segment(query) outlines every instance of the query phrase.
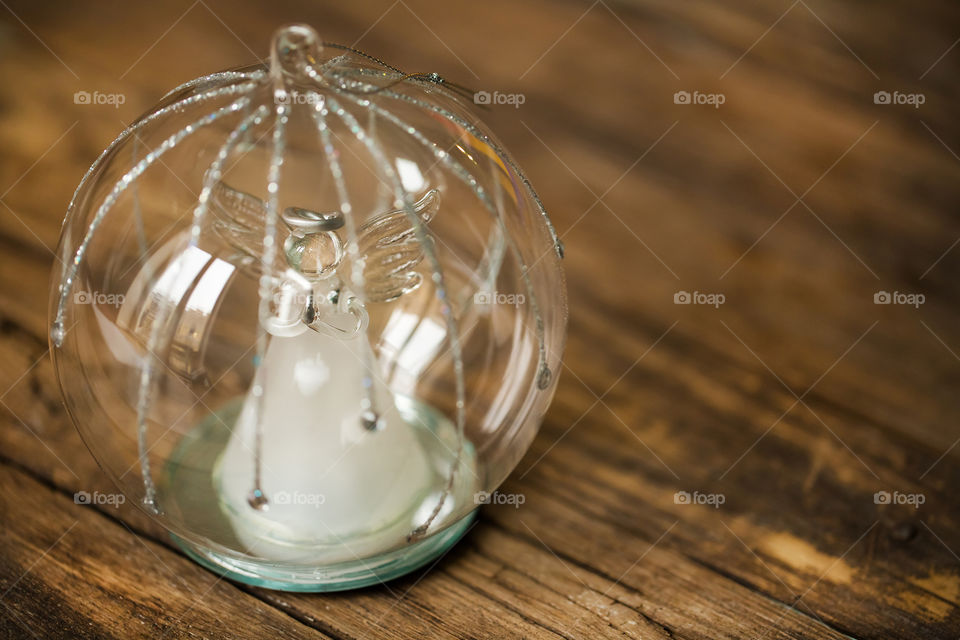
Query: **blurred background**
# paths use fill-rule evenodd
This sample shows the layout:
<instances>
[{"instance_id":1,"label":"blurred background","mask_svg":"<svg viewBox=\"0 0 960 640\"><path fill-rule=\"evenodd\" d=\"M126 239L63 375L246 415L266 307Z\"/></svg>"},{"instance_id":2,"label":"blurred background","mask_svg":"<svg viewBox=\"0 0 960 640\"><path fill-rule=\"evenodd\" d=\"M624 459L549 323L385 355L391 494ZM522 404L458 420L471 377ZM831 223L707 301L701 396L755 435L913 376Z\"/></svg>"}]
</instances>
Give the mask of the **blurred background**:
<instances>
[{"instance_id":1,"label":"blurred background","mask_svg":"<svg viewBox=\"0 0 960 640\"><path fill-rule=\"evenodd\" d=\"M29 515L28 503L4 497L3 612L13 638L45 624L44 600L66 603L61 616L113 633L131 613L127 605L98 603L99 588L132 597L122 585L145 579L182 599L135 604L137 614L174 638L189 624L217 629L215 619L188 594L209 592L213 610L241 597L291 613L307 627L346 638L385 628L475 637L605 637L648 633L672 637L958 637L960 626L960 523L958 519L960 382L960 127L957 120L960 6L948 2L698 1L360 2L0 2L0 313L0 484L42 497L65 515ZM287 22L310 22L326 40L354 47L410 72L436 72L491 99L480 113L530 176L563 240L570 307L569 335L559 391L536 441L503 490L526 495L523 507L487 506L477 528L440 568L398 589L314 599L242 592L186 564L133 508L101 506L105 519L70 502L75 491L110 490L61 408L46 349L49 276L61 220L82 173L116 135L176 85L212 71L249 64L266 56L272 31ZM133 579L96 544L97 535L160 568ZM45 549L61 564L91 562L87 578L32 564ZM290 616L261 614L283 629ZM37 637L60 637L55 624Z\"/></svg>"}]
</instances>

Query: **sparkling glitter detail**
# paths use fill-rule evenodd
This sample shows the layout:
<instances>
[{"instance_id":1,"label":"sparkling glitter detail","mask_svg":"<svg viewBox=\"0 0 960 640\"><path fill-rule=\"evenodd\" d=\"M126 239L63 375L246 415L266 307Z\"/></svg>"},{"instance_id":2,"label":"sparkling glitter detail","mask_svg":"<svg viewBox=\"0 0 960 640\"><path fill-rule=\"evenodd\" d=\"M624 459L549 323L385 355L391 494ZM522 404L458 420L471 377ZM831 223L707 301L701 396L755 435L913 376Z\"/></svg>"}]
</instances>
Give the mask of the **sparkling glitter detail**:
<instances>
[{"instance_id":1,"label":"sparkling glitter detail","mask_svg":"<svg viewBox=\"0 0 960 640\"><path fill-rule=\"evenodd\" d=\"M170 136L120 178L94 215L86 234L60 286L60 297L53 327L56 347L62 346L64 336L63 321L67 302L73 282L98 226L125 190L132 184L160 157L199 129L215 122L224 116L236 112L249 103L249 98L243 97L231 104L206 115L189 124ZM145 490L144 504L155 512L159 511L156 496L156 491L151 474L145 426L149 405L149 390L152 378L151 352L147 352L141 362L140 388L148 390L138 398L137 415L137 429L138 449ZM233 86L207 93L208 99L214 95L229 95L235 92ZM160 111L142 120L141 124L155 119ZM127 132L132 132L135 127L131 127Z\"/></svg>"},{"instance_id":2,"label":"sparkling glitter detail","mask_svg":"<svg viewBox=\"0 0 960 640\"><path fill-rule=\"evenodd\" d=\"M447 483L439 501L423 524L415 528L407 540L412 542L422 538L436 518L453 489L455 478L461 464L464 437L465 413L463 405L465 390L462 351L459 338L459 323L449 309L442 268L433 247L433 242L421 218L416 212L410 195L403 187L393 167L385 156L381 147L359 124L354 116L348 112L332 97L326 101L330 108L344 123L358 141L363 144L393 188L396 196L416 234L431 267L436 285L438 300L445 319L454 367L457 407L456 416L457 438L457 448L454 462L451 466Z\"/></svg>"},{"instance_id":3,"label":"sparkling glitter detail","mask_svg":"<svg viewBox=\"0 0 960 640\"><path fill-rule=\"evenodd\" d=\"M280 104L276 108L271 155L267 178L267 188L266 215L259 287L259 330L256 351L256 370L253 389L255 399L254 408L254 423L255 427L253 495L257 495L265 503L267 499L262 488L262 469L264 396L267 383L266 368L260 365L264 361L268 342L268 337L265 326L271 312L270 304L275 276L273 272L277 249L277 225L279 217L279 182L286 144L285 133L291 107L285 104Z\"/></svg>"},{"instance_id":4,"label":"sparkling glitter detail","mask_svg":"<svg viewBox=\"0 0 960 640\"><path fill-rule=\"evenodd\" d=\"M166 324L168 310L162 306L153 321L147 345L147 351L141 362L141 372L138 391L137 416L137 432L138 454L143 475L146 496L145 504L155 510L159 509L156 500L156 491L150 471L149 452L147 440L148 430L147 420L151 399L155 370L152 355L159 351L162 326ZM195 209L189 241L189 246L196 246L208 206L210 194L221 178L224 163L250 125L261 122L268 109L262 107L244 119L231 133L205 176L204 184ZM180 274L174 271L174 277Z\"/></svg>"},{"instance_id":5,"label":"sparkling glitter detail","mask_svg":"<svg viewBox=\"0 0 960 640\"><path fill-rule=\"evenodd\" d=\"M546 362L546 348L544 334L544 325L539 306L526 265L515 243L507 230L499 208L494 203L487 192L468 171L447 153L431 142L419 131L390 112L380 108L370 100L355 98L346 93L345 97L379 115L410 135L434 155L437 161L447 168L475 193L474 194L484 205L497 223L501 234L510 250L513 258L520 267L521 275L535 323L535 332L538 345L540 376L545 369L549 373ZM538 381L537 387L542 390L546 388Z\"/></svg>"},{"instance_id":6,"label":"sparkling glitter detail","mask_svg":"<svg viewBox=\"0 0 960 640\"><path fill-rule=\"evenodd\" d=\"M518 263L535 323L540 359L534 382L539 390L549 388L553 375L546 362L543 322L527 269L512 238L506 231L502 189L493 186L488 194L469 171L415 128L370 101L378 96L414 104L461 126L486 144L517 175L546 222L557 256L563 258L563 247L539 199L520 170L498 145L468 122L441 107L389 89L406 79L380 73L389 83L386 87L346 81L370 89L371 99L358 99L361 94L331 80L341 73L375 73L371 70L338 69L335 60L323 63L322 74L301 61L296 64L327 93L363 108L347 110L334 98L313 91L307 94L316 106L314 113L324 153L340 199L340 215L346 235L345 252L350 263L336 273L343 282L344 303L362 306L370 286L364 272L363 227L356 225L337 151L326 119L333 114L365 148L393 189L397 218L405 218L431 266L428 277L433 281L440 314L446 324L456 381L456 415L457 449L445 490L429 516L408 535L408 542L426 536L452 494L456 474L463 469L465 405L464 370L457 317L448 294L433 239L376 136L384 120L415 138L441 164L472 190L496 221L501 237L492 245L482 268L489 271L491 282L499 271L505 244ZM270 504L261 484L261 461L263 445L263 400L267 382L263 362L268 337L262 322L270 311L269 300L277 280L274 263L279 245L277 240L279 179L285 151L285 130L292 103L270 104L272 109L262 105L233 130L208 171L195 209L189 235L190 246L196 246L203 232L209 200L216 202L216 185L220 182L224 162L253 124L259 125L274 108L276 116L267 181L268 200L264 205L265 226L260 253L259 303L260 330L256 351L254 380L250 390L254 400L255 452L253 487L246 499L252 509L268 511ZM57 312L49 333L52 342L59 348L66 336L64 322L71 290L95 231L125 189L136 190L138 178L157 158L188 136L226 113L250 109L251 101L247 96L186 126L137 163L121 178L96 212L74 256L65 255ZM184 91L204 91L160 108L123 132L98 159L81 182L69 207L73 212L77 196L113 148L147 123L201 101L251 92L270 78L280 95L288 96L284 80L261 71L217 73L185 83L167 94L165 101ZM146 496L143 503L159 514L156 492L150 476L146 423L154 373L153 352L159 344L161 321L157 320L141 365L141 396L138 403L138 441ZM378 431L387 423L373 405L373 348L365 341L364 360L367 372L360 383L368 393L360 408L360 424L369 431ZM447 92L439 75L408 80L436 83L438 91ZM67 232L62 246L74 247ZM206 91L207 86L239 83Z\"/></svg>"},{"instance_id":7,"label":"sparkling glitter detail","mask_svg":"<svg viewBox=\"0 0 960 640\"><path fill-rule=\"evenodd\" d=\"M63 260L64 268L61 279L60 295L54 322L55 327L63 328L66 309L77 273L97 229L105 216L121 193L135 180L159 157L197 129L210 124L226 114L240 109L249 103L249 98L244 97L237 101L188 125L163 142L160 147L148 154L118 181L113 190L105 199L89 224L84 238L74 255ZM220 88L185 98L152 113L132 125L122 132L90 167L75 192L68 209L68 214L75 209L77 195L84 189L87 182L105 158L123 141L151 122L191 105L231 95L248 93L256 87L256 83L247 83ZM63 334L54 344L58 347L62 346ZM64 242L63 247L71 246L70 242Z\"/></svg>"},{"instance_id":8,"label":"sparkling glitter detail","mask_svg":"<svg viewBox=\"0 0 960 640\"><path fill-rule=\"evenodd\" d=\"M226 141L221 147L216 158L209 168L194 212L189 241L191 246L196 246L199 241L205 217L209 207L209 201L212 193L221 180L224 163L245 134L249 131L250 127L259 125L270 110L262 104L254 113L246 117L230 134Z\"/></svg>"},{"instance_id":9,"label":"sparkling glitter detail","mask_svg":"<svg viewBox=\"0 0 960 640\"><path fill-rule=\"evenodd\" d=\"M331 133L327 121L329 114L325 101L318 100L314 115L322 147L332 175L340 204L340 212L343 218L347 235L347 254L350 265L350 280L352 287L362 295L365 288L363 268L358 266L359 247L357 229L353 214L353 210L346 187L342 168L337 150L333 146ZM377 431L383 426L378 414L370 376L376 375L371 350L365 339L361 357L366 373L361 383L364 389L364 396L361 409L361 425L368 430Z\"/></svg>"},{"instance_id":10,"label":"sparkling glitter detail","mask_svg":"<svg viewBox=\"0 0 960 640\"><path fill-rule=\"evenodd\" d=\"M521 180L526 190L536 204L537 208L547 227L558 257L562 258L563 249L557 233L538 195L521 169L499 145L493 141L482 131L456 114L441 107L389 89L361 81L345 77L346 73L363 75L386 76L381 72L362 69L358 70L352 69L347 72L340 72L336 75L341 81L339 88L345 94L351 93L350 87L354 87L364 91L374 91L379 95L413 104L421 108L428 109L467 129L470 133L490 146L517 175Z\"/></svg>"}]
</instances>

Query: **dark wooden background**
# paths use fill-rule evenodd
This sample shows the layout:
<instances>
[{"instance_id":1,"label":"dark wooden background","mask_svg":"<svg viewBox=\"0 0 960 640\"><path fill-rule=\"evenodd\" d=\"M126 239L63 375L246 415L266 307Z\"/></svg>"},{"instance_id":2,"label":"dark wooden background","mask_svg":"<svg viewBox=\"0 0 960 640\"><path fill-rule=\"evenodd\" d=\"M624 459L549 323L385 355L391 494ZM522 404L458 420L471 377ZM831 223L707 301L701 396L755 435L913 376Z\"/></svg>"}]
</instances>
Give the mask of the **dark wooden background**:
<instances>
[{"instance_id":1,"label":"dark wooden background","mask_svg":"<svg viewBox=\"0 0 960 640\"><path fill-rule=\"evenodd\" d=\"M960 634L960 446L960 239L959 6L951 2L637 0L329 3L191 0L163 3L1 1L0 6L0 599L0 638L957 638ZM524 94L522 107L496 106L484 115L537 186L566 244L570 311L569 339L559 392L535 443L502 490L526 496L523 507L487 506L466 538L435 566L382 587L331 595L291 595L233 585L192 564L136 509L75 505L75 491L112 491L60 406L46 349L48 278L61 219L74 186L101 149L128 123L182 80L265 56L271 31L291 20L312 23L327 40L352 44L410 71L435 71L477 89ZM73 104L79 90L124 94L123 106ZM721 307L673 304L678 291L724 294ZM879 291L924 294L921 307L873 304ZM874 104L875 91L923 94L921 106ZM674 103L676 91L723 94L721 107ZM919 506L876 503L877 491L924 500ZM720 506L677 502L682 491L723 500Z\"/></svg>"}]
</instances>

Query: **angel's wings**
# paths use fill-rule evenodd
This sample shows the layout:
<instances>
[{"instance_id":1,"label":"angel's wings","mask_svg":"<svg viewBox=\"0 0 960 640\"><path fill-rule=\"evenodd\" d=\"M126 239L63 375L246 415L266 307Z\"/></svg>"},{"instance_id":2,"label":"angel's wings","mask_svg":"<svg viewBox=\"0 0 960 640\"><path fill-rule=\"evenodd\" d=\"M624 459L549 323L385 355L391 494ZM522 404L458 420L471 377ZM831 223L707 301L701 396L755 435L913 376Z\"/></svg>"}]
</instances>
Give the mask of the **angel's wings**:
<instances>
[{"instance_id":1,"label":"angel's wings","mask_svg":"<svg viewBox=\"0 0 960 640\"><path fill-rule=\"evenodd\" d=\"M414 270L424 256L424 248L417 237L415 229L407 210L394 210L379 215L367 221L358 230L357 237L359 264L362 270L362 284L365 298L371 301L380 302L392 300L418 287L422 276ZM413 210L424 224L431 220L439 208L439 192L433 188L412 206ZM342 279L347 282L354 282L353 265L346 259L340 267Z\"/></svg>"},{"instance_id":2,"label":"angel's wings","mask_svg":"<svg viewBox=\"0 0 960 640\"><path fill-rule=\"evenodd\" d=\"M424 250L407 209L398 209L378 214L364 222L356 231L357 253L354 260L345 249L350 241L340 212L320 213L296 207L287 207L280 216L286 231L299 243L307 245L312 242L336 245L327 251L332 262L306 276L327 277L335 271L340 279L364 299L373 302L384 302L393 300L419 286L422 277L415 269L424 257ZM266 214L266 206L262 199L219 182L211 194L212 229L228 244L241 253L245 265L256 267L263 245L263 224ZM411 206L424 225L434 217L439 209L440 197L438 190L432 188Z\"/></svg>"}]
</instances>

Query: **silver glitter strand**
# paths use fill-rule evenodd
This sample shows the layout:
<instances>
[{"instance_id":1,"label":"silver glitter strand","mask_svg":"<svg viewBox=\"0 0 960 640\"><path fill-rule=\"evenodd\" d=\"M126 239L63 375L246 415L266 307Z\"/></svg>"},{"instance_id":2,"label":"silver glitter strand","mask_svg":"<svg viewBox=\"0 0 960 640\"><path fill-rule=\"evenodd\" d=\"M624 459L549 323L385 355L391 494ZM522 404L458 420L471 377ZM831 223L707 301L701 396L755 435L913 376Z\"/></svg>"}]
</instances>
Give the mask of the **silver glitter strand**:
<instances>
[{"instance_id":1,"label":"silver glitter strand","mask_svg":"<svg viewBox=\"0 0 960 640\"><path fill-rule=\"evenodd\" d=\"M218 119L225 112L234 111L250 100L243 97L229 106L192 123L166 140L163 144L171 143L166 147L162 146L148 154L116 184L113 190L105 199L89 224L84 238L73 257L64 256L58 303L51 334L54 345L60 347L65 334L64 323L66 309L77 273L97 229L105 216L121 193L160 156L197 128L205 126ZM85 185L104 159L123 141L149 123L187 106L224 96L248 93L256 87L256 83L245 83L216 89L185 98L152 113L128 127L108 146L91 166L80 182L68 207L68 212L74 211L77 196L85 189ZM70 242L63 242L64 247L72 246ZM182 135L178 140L171 142L172 138Z\"/></svg>"},{"instance_id":2,"label":"silver glitter strand","mask_svg":"<svg viewBox=\"0 0 960 640\"><path fill-rule=\"evenodd\" d=\"M345 77L346 73L384 77L386 73L370 70L362 69L338 73L337 76L344 82L392 99L407 102L432 111L447 118L468 130L471 134L488 144L520 178L526 190L534 201L540 214L546 225L558 257L562 259L564 254L563 244L538 195L521 169L501 147L482 131L456 114L438 106L392 90L357 80L350 80ZM346 93L350 92L345 86L339 87Z\"/></svg>"},{"instance_id":3,"label":"silver glitter strand","mask_svg":"<svg viewBox=\"0 0 960 640\"><path fill-rule=\"evenodd\" d=\"M213 190L222 178L223 166L244 135L249 131L250 127L259 125L270 111L266 106L261 105L251 114L246 117L230 134L226 141L221 147L217 156L209 168L194 212L189 241L192 247L197 246L202 232L203 222L209 207L209 200Z\"/></svg>"},{"instance_id":4,"label":"silver glitter strand","mask_svg":"<svg viewBox=\"0 0 960 640\"><path fill-rule=\"evenodd\" d=\"M350 272L351 288L362 298L365 286L363 268L357 259L358 252L357 231L352 209L337 151L332 144L331 134L327 121L329 113L325 102L316 94L310 94L317 97L313 113L320 136L322 147L332 175L340 204L340 210L343 217L348 240L346 249L350 259ZM373 368L372 348L364 339L362 358L365 373L361 382L364 394L360 413L361 424L367 431L377 431L382 425L373 390L373 377L376 373Z\"/></svg>"},{"instance_id":5,"label":"silver glitter strand","mask_svg":"<svg viewBox=\"0 0 960 640\"><path fill-rule=\"evenodd\" d=\"M156 491L150 471L149 454L147 439L147 417L149 413L150 397L154 381L154 366L150 355L156 354L160 346L160 334L168 313L162 309L154 319L147 345L147 351L142 362L138 393L137 416L137 434L138 452L145 488L145 503L156 511ZM199 239L202 223L209 204L209 196L216 184L221 179L223 165L241 137L251 125L260 122L268 110L261 106L255 113L245 118L231 133L206 174L203 187L194 212L189 242L190 247L196 246Z\"/></svg>"},{"instance_id":6,"label":"silver glitter strand","mask_svg":"<svg viewBox=\"0 0 960 640\"><path fill-rule=\"evenodd\" d=\"M402 206L430 264L437 297L447 326L454 366L456 389L456 411L457 445L456 458L451 468L447 484L439 501L424 523L414 529L408 537L409 542L420 540L429 529L452 491L455 477L461 463L464 437L465 415L465 389L462 352L459 337L459 326L450 306L441 265L433 248L433 242L422 220L414 209L412 200L378 143L367 135L354 116L348 112L333 98L328 98L327 102L332 110L346 125L357 140L364 145L393 187L398 206Z\"/></svg>"},{"instance_id":7,"label":"silver glitter strand","mask_svg":"<svg viewBox=\"0 0 960 640\"><path fill-rule=\"evenodd\" d=\"M448 153L433 143L414 127L391 113L375 105L370 99L352 97L348 94L343 94L346 98L380 116L392 123L416 140L434 155L435 159L454 174L457 178L471 189L476 197L481 201L497 223L502 235L506 242L513 258L520 267L521 276L535 321L536 332L539 354L538 370L535 378L538 389L543 390L548 386L551 375L546 362L546 348L544 334L544 325L538 301L534 291L527 267L515 242L507 231L505 223L499 209L494 203L482 185Z\"/></svg>"},{"instance_id":8,"label":"silver glitter strand","mask_svg":"<svg viewBox=\"0 0 960 640\"><path fill-rule=\"evenodd\" d=\"M156 149L149 153L118 181L99 208L75 257L67 279L61 283L61 296L57 315L52 332L55 344L64 337L62 317L73 280L86 252L96 228L113 206L121 194L142 175L144 171L165 153L201 128L209 125L226 115L235 112L248 102L250 98L242 97L240 99L187 125L169 137ZM152 378L152 351L148 350L141 359L140 385L141 391L137 407L137 435L139 456L145 491L144 504L154 511L158 511L155 486L152 479L148 454L146 420L149 407L149 390ZM153 321L161 325L164 321L158 317ZM143 388L147 388L147 393L143 393Z\"/></svg>"},{"instance_id":9,"label":"silver glitter strand","mask_svg":"<svg viewBox=\"0 0 960 640\"><path fill-rule=\"evenodd\" d=\"M253 487L248 497L250 506L261 511L268 508L268 499L262 487L263 419L267 380L266 369L263 365L269 339L265 328L270 312L270 301L275 280L274 267L277 249L277 224L279 216L279 178L285 150L285 131L290 109L285 103L276 106L276 115L272 140L272 149L267 179L266 217L261 262L261 273L259 283L259 332L256 351L253 391L255 402L254 426L255 430Z\"/></svg>"}]
</instances>

